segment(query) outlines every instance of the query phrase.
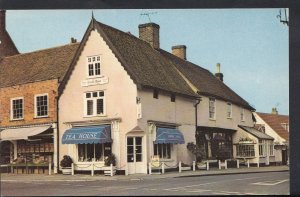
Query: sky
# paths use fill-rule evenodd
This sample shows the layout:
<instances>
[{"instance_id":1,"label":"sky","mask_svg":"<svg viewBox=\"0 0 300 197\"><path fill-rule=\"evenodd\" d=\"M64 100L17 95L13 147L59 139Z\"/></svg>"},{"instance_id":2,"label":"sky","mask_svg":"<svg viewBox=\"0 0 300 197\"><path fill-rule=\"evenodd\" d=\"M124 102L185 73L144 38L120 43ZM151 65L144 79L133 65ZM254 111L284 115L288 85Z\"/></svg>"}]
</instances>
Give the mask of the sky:
<instances>
[{"instance_id":1,"label":"sky","mask_svg":"<svg viewBox=\"0 0 300 197\"><path fill-rule=\"evenodd\" d=\"M71 37L81 40L89 24L93 11L95 19L100 22L132 34L138 37L138 25L150 22L157 23L160 27L160 48L170 52L173 45L187 45L187 60L215 73L217 63L221 63L221 71L224 76L224 83L244 99L259 112L271 113L273 107L277 108L279 114L289 115L289 109L289 31L288 26L281 23L277 17L280 9L259 9L142 9L88 10L10 10L6 11L6 23L7 29L19 51L23 53L68 44ZM143 13L151 13L149 18Z\"/></svg>"}]
</instances>

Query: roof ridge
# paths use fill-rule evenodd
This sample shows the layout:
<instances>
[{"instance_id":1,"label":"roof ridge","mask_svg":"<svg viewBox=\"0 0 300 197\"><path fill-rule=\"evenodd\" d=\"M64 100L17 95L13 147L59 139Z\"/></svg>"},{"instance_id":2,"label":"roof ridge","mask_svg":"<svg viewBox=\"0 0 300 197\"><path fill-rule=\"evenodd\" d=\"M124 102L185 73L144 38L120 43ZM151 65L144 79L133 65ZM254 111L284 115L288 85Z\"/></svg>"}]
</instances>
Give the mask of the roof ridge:
<instances>
[{"instance_id":1,"label":"roof ridge","mask_svg":"<svg viewBox=\"0 0 300 197\"><path fill-rule=\"evenodd\" d=\"M22 53L10 56L4 57L3 56L3 61L4 59L13 58L19 56L31 54L41 52L48 50L59 48L60 48L73 45L78 44L80 44L80 42L75 42L77 43L68 43L70 44L61 45L53 47L42 49L40 49L38 50L25 53Z\"/></svg>"}]
</instances>

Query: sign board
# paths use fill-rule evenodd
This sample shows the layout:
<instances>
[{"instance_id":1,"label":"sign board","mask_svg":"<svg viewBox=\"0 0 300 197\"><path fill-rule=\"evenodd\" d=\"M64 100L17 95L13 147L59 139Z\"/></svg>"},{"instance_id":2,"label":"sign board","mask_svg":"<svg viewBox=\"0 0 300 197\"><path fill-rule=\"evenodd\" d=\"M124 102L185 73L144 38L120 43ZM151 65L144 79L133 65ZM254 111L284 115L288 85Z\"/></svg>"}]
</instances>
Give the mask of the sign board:
<instances>
[{"instance_id":1,"label":"sign board","mask_svg":"<svg viewBox=\"0 0 300 197\"><path fill-rule=\"evenodd\" d=\"M160 167L159 155L155 155L151 157L151 163L152 167Z\"/></svg>"},{"instance_id":2,"label":"sign board","mask_svg":"<svg viewBox=\"0 0 300 197\"><path fill-rule=\"evenodd\" d=\"M84 80L81 81L81 86L84 87L102 84L104 84L108 83L108 77L103 77L99 78L96 78Z\"/></svg>"}]
</instances>

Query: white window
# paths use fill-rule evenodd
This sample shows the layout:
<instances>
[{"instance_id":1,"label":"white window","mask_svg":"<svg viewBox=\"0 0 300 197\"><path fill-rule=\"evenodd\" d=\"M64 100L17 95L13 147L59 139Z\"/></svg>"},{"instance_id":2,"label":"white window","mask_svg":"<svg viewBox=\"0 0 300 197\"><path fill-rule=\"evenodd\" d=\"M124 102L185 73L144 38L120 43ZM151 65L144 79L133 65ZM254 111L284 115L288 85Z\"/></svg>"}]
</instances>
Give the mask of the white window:
<instances>
[{"instance_id":1,"label":"white window","mask_svg":"<svg viewBox=\"0 0 300 197\"><path fill-rule=\"evenodd\" d=\"M213 98L209 98L209 118L212 119L216 119L216 106L215 99Z\"/></svg>"},{"instance_id":2,"label":"white window","mask_svg":"<svg viewBox=\"0 0 300 197\"><path fill-rule=\"evenodd\" d=\"M87 57L88 72L88 76L91 77L99 76L101 75L100 62L100 57L99 55L97 56L93 56Z\"/></svg>"},{"instance_id":3,"label":"white window","mask_svg":"<svg viewBox=\"0 0 300 197\"><path fill-rule=\"evenodd\" d=\"M227 103L227 118L232 118L232 104L231 103Z\"/></svg>"},{"instance_id":4,"label":"white window","mask_svg":"<svg viewBox=\"0 0 300 197\"><path fill-rule=\"evenodd\" d=\"M48 94L44 94L40 95L35 95L35 117L47 117L48 115Z\"/></svg>"},{"instance_id":5,"label":"white window","mask_svg":"<svg viewBox=\"0 0 300 197\"><path fill-rule=\"evenodd\" d=\"M267 155L267 144L265 140L259 140L259 156L263 156L262 157Z\"/></svg>"},{"instance_id":6,"label":"white window","mask_svg":"<svg viewBox=\"0 0 300 197\"><path fill-rule=\"evenodd\" d=\"M245 116L244 112L245 112L244 108L241 108L241 121L245 121L245 119L244 114Z\"/></svg>"},{"instance_id":7,"label":"white window","mask_svg":"<svg viewBox=\"0 0 300 197\"><path fill-rule=\"evenodd\" d=\"M24 109L24 98L22 97L18 97L20 98L15 98L11 99L11 118L12 120L16 120L23 119Z\"/></svg>"},{"instance_id":8,"label":"white window","mask_svg":"<svg viewBox=\"0 0 300 197\"><path fill-rule=\"evenodd\" d=\"M81 162L85 162L100 161L104 161L104 157L109 156L107 155L111 154L111 143L106 143L102 144L79 144L77 145L78 151L78 161Z\"/></svg>"},{"instance_id":9,"label":"white window","mask_svg":"<svg viewBox=\"0 0 300 197\"><path fill-rule=\"evenodd\" d=\"M274 146L273 141L270 141L269 148L269 155L272 156L274 155Z\"/></svg>"},{"instance_id":10,"label":"white window","mask_svg":"<svg viewBox=\"0 0 300 197\"><path fill-rule=\"evenodd\" d=\"M171 144L154 144L154 155L159 155L159 158L166 159L171 159Z\"/></svg>"},{"instance_id":11,"label":"white window","mask_svg":"<svg viewBox=\"0 0 300 197\"><path fill-rule=\"evenodd\" d=\"M90 116L105 115L105 101L104 92L102 91L96 91L92 92L89 92L85 93L85 106L84 104L85 112L85 116Z\"/></svg>"},{"instance_id":12,"label":"white window","mask_svg":"<svg viewBox=\"0 0 300 197\"><path fill-rule=\"evenodd\" d=\"M240 157L253 157L255 156L254 145L252 144L240 144L236 146L237 156Z\"/></svg>"}]
</instances>

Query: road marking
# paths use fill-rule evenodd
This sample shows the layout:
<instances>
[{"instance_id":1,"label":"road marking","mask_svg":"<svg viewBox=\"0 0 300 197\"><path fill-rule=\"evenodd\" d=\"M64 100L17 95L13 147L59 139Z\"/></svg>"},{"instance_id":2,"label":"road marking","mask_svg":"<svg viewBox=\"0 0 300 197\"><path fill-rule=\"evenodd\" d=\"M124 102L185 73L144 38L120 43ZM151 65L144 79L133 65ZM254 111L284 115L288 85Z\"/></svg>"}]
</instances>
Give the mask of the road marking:
<instances>
[{"instance_id":1,"label":"road marking","mask_svg":"<svg viewBox=\"0 0 300 197\"><path fill-rule=\"evenodd\" d=\"M123 189L134 190L139 188L125 188Z\"/></svg>"},{"instance_id":2,"label":"road marking","mask_svg":"<svg viewBox=\"0 0 300 197\"><path fill-rule=\"evenodd\" d=\"M193 190L185 190L183 191L190 192L198 192L196 193L206 192L213 191L211 190L197 189Z\"/></svg>"},{"instance_id":3,"label":"road marking","mask_svg":"<svg viewBox=\"0 0 300 197\"><path fill-rule=\"evenodd\" d=\"M222 195L230 195L227 193L215 192L211 193L213 194Z\"/></svg>"},{"instance_id":4,"label":"road marking","mask_svg":"<svg viewBox=\"0 0 300 197\"><path fill-rule=\"evenodd\" d=\"M33 183L36 184L40 184L41 185L46 183L35 182L37 183Z\"/></svg>"},{"instance_id":5,"label":"road marking","mask_svg":"<svg viewBox=\"0 0 300 197\"><path fill-rule=\"evenodd\" d=\"M240 192L236 192L224 191L219 191L222 192L232 194L238 194Z\"/></svg>"},{"instance_id":6,"label":"road marking","mask_svg":"<svg viewBox=\"0 0 300 197\"><path fill-rule=\"evenodd\" d=\"M73 185L76 186L81 187L85 185Z\"/></svg>"},{"instance_id":7,"label":"road marking","mask_svg":"<svg viewBox=\"0 0 300 197\"><path fill-rule=\"evenodd\" d=\"M274 186L284 182L289 181L288 179L285 180L276 180L266 181L253 183L251 184L258 185L273 186Z\"/></svg>"},{"instance_id":8,"label":"road marking","mask_svg":"<svg viewBox=\"0 0 300 197\"><path fill-rule=\"evenodd\" d=\"M234 181L237 180L246 180L251 179L262 178L266 178L264 177L251 177L247 178L239 179L234 179Z\"/></svg>"}]
</instances>

